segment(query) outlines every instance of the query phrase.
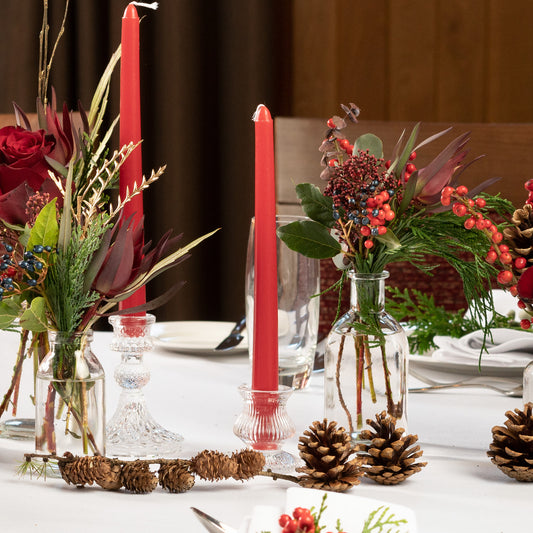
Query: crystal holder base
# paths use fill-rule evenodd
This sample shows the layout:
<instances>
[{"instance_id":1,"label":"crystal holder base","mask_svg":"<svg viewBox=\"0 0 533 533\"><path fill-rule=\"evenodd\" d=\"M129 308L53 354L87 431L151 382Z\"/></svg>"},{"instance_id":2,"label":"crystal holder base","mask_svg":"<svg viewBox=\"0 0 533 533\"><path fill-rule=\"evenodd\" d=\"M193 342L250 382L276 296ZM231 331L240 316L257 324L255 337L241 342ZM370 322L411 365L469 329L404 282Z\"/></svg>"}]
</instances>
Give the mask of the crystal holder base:
<instances>
[{"instance_id":1,"label":"crystal holder base","mask_svg":"<svg viewBox=\"0 0 533 533\"><path fill-rule=\"evenodd\" d=\"M234 434L254 450L263 453L265 460L265 469L269 469L275 472L285 472L294 470L297 460L290 454L281 449L283 441L293 436L295 432L295 428L286 410L286 403L293 390L288 387L280 385L279 390L271 391L253 390L246 385L240 385L239 391L244 401L243 411L238 417L233 427Z\"/></svg>"},{"instance_id":2,"label":"crystal holder base","mask_svg":"<svg viewBox=\"0 0 533 533\"><path fill-rule=\"evenodd\" d=\"M155 320L154 315L113 315L109 320L115 333L110 348L121 353L122 361L115 369L114 378L122 388L116 412L106 426L106 448L108 455L116 457L134 458L173 457L181 450L182 436L167 430L155 421L149 412L142 389L150 381L150 372L144 365L143 358L144 352L151 350L154 346L149 331Z\"/></svg>"}]
</instances>

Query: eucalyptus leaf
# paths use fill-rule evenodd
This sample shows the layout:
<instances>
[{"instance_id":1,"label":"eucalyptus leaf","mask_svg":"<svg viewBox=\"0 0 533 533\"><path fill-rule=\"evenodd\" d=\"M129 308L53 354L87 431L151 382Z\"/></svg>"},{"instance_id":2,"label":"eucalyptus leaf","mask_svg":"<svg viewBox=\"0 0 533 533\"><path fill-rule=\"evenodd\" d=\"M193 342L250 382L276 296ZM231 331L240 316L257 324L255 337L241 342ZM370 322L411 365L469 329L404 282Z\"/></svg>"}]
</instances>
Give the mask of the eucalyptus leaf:
<instances>
[{"instance_id":1,"label":"eucalyptus leaf","mask_svg":"<svg viewBox=\"0 0 533 533\"><path fill-rule=\"evenodd\" d=\"M277 233L280 238L289 248L306 256L317 259L324 259L333 257L341 252L341 246L337 240L332 237L327 227L315 221L303 220L305 221L297 221L278 228Z\"/></svg>"},{"instance_id":2,"label":"eucalyptus leaf","mask_svg":"<svg viewBox=\"0 0 533 533\"><path fill-rule=\"evenodd\" d=\"M298 197L301 201L303 210L308 217L328 227L333 227L335 220L333 217L333 202L332 197L324 196L318 186L308 183L303 183L296 186L296 192Z\"/></svg>"},{"instance_id":3,"label":"eucalyptus leaf","mask_svg":"<svg viewBox=\"0 0 533 533\"><path fill-rule=\"evenodd\" d=\"M0 329L4 330L9 328L13 323L17 317L19 313L20 307L18 303L11 298L9 298L0 302Z\"/></svg>"},{"instance_id":4,"label":"eucalyptus leaf","mask_svg":"<svg viewBox=\"0 0 533 533\"><path fill-rule=\"evenodd\" d=\"M364 151L368 150L370 154L374 155L377 158L383 158L383 144L380 138L375 135L371 133L366 133L357 138L354 144L353 154L356 155L358 150Z\"/></svg>"},{"instance_id":5,"label":"eucalyptus leaf","mask_svg":"<svg viewBox=\"0 0 533 533\"><path fill-rule=\"evenodd\" d=\"M35 221L35 223L30 232L28 241L25 246L31 251L35 245L49 246L54 247L57 243L59 232L56 209L56 198L43 207L40 212Z\"/></svg>"},{"instance_id":6,"label":"eucalyptus leaf","mask_svg":"<svg viewBox=\"0 0 533 533\"><path fill-rule=\"evenodd\" d=\"M34 332L44 332L49 329L46 314L46 303L44 297L37 297L32 300L30 307L24 311L20 318L20 326L24 329Z\"/></svg>"}]
</instances>

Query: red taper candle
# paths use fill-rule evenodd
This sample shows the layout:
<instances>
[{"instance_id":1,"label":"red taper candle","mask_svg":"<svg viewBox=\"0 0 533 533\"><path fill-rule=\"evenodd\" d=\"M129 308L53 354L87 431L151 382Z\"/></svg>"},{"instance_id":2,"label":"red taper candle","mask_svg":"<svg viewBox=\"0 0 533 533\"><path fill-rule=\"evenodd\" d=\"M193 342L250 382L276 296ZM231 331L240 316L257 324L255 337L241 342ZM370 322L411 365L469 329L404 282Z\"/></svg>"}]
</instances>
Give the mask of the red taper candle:
<instances>
[{"instance_id":1,"label":"red taper candle","mask_svg":"<svg viewBox=\"0 0 533 533\"><path fill-rule=\"evenodd\" d=\"M254 255L254 318L252 372L252 389L266 391L278 390L278 316L277 275L276 222L274 149L273 136L273 123L269 110L263 105L259 105L254 115L255 129L255 232Z\"/></svg>"},{"instance_id":2,"label":"red taper candle","mask_svg":"<svg viewBox=\"0 0 533 533\"><path fill-rule=\"evenodd\" d=\"M140 74L139 69L139 19L135 5L131 3L126 7L122 20L120 79L120 145L124 146L132 142L137 145L141 140ZM141 147L139 144L122 165L120 171L119 190L121 198L125 198L127 190L131 193L136 184L140 184L142 180L142 154ZM126 204L123 209L124 220L132 216L135 224L139 223L143 216L143 200L142 193L139 193ZM127 309L146 303L146 292L144 286L131 296L120 303L120 309Z\"/></svg>"}]
</instances>

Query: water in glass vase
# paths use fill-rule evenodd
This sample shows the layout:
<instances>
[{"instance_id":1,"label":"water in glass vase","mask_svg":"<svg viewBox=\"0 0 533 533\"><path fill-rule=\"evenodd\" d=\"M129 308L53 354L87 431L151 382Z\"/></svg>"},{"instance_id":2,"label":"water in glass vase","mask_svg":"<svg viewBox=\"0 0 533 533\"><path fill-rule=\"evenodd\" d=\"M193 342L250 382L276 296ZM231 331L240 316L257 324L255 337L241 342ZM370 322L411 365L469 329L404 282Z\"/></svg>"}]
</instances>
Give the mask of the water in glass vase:
<instances>
[{"instance_id":1,"label":"water in glass vase","mask_svg":"<svg viewBox=\"0 0 533 533\"><path fill-rule=\"evenodd\" d=\"M377 274L365 274L351 273L351 309L336 322L328 336L325 357L325 416L330 420L335 420L351 434L353 441L357 440L359 434L367 425L367 420L384 411L396 418L398 426L407 429L407 387L406 382L408 354L408 344L407 337L400 324L384 310L384 281L389 274L384 272Z\"/></svg>"},{"instance_id":2,"label":"water in glass vase","mask_svg":"<svg viewBox=\"0 0 533 533\"><path fill-rule=\"evenodd\" d=\"M66 451L79 455L105 454L105 389L104 372L98 360L91 350L92 332L84 335L57 333L51 343L51 349L39 367L36 384L36 417L35 444L37 453L62 455Z\"/></svg>"}]
</instances>

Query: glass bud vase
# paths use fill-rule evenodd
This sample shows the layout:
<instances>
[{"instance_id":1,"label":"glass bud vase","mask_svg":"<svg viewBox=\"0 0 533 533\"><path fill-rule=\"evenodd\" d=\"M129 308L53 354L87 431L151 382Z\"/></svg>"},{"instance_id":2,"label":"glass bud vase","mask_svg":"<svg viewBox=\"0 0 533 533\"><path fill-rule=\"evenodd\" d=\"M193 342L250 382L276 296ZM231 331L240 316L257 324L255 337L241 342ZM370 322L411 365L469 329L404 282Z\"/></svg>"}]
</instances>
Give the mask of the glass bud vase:
<instances>
[{"instance_id":1,"label":"glass bud vase","mask_svg":"<svg viewBox=\"0 0 533 533\"><path fill-rule=\"evenodd\" d=\"M51 333L50 350L39 366L36 381L36 406L35 439L37 453L63 455L67 450L75 455L105 455L105 422L104 373L103 368L91 349L93 334L91 330L83 334L58 332Z\"/></svg>"},{"instance_id":2,"label":"glass bud vase","mask_svg":"<svg viewBox=\"0 0 533 533\"><path fill-rule=\"evenodd\" d=\"M398 426L407 429L407 385L408 343L406 334L398 322L385 311L385 280L390 275L386 271L379 273L357 273L352 271L348 274L351 280L350 310L336 322L328 336L325 354L325 416L330 420L335 420L349 432L354 443L358 438L359 434L366 426L367 419L374 419L376 414L385 411L396 419Z\"/></svg>"}]
</instances>

